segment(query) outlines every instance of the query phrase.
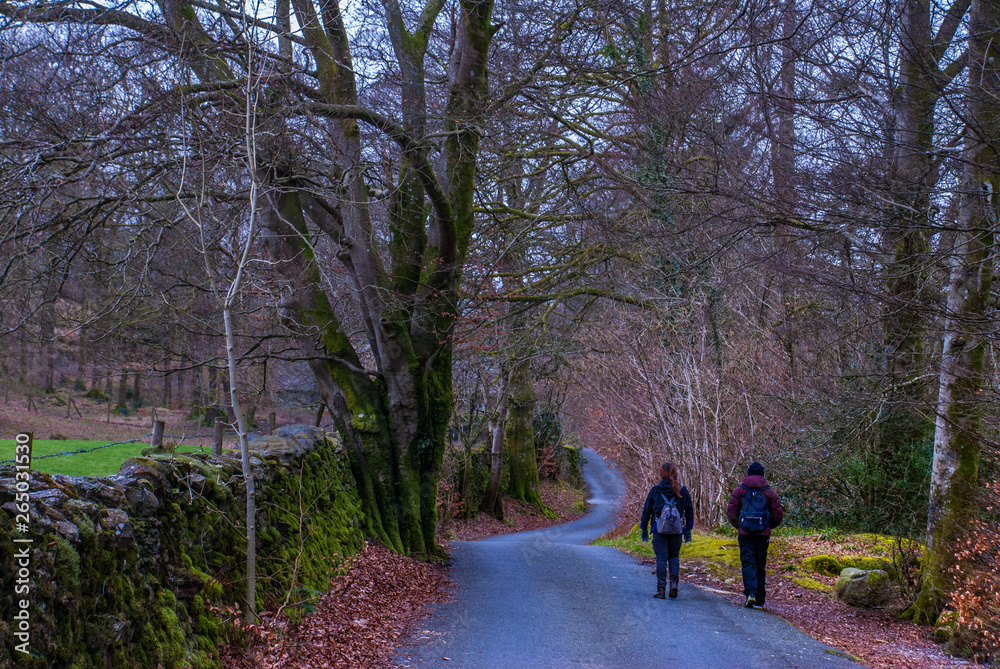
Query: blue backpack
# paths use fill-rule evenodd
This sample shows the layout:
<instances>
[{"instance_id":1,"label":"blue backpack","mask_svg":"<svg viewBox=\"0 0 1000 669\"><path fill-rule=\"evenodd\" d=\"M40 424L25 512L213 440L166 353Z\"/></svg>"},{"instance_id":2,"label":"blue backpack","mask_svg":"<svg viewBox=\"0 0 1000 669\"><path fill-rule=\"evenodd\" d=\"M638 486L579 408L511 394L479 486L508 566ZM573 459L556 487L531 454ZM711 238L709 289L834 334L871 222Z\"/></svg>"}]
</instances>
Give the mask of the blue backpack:
<instances>
[{"instance_id":1,"label":"blue backpack","mask_svg":"<svg viewBox=\"0 0 1000 669\"><path fill-rule=\"evenodd\" d=\"M749 488L741 484L746 491L742 500L739 521L740 526L744 531L753 533L760 532L769 527L769 503L763 491L770 488Z\"/></svg>"},{"instance_id":2,"label":"blue backpack","mask_svg":"<svg viewBox=\"0 0 1000 669\"><path fill-rule=\"evenodd\" d=\"M683 517L679 510L676 497L668 498L661 494L664 501L664 505L659 515L654 521L653 530L661 534L682 534L684 524Z\"/></svg>"}]
</instances>

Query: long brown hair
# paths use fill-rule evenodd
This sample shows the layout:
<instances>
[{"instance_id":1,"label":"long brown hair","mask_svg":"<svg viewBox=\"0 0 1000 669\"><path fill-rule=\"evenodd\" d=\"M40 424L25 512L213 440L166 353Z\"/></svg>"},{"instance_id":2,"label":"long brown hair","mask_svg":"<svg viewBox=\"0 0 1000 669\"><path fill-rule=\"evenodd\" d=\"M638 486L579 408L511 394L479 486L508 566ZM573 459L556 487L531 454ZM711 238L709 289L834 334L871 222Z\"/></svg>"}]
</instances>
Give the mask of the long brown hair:
<instances>
[{"instance_id":1,"label":"long brown hair","mask_svg":"<svg viewBox=\"0 0 1000 669\"><path fill-rule=\"evenodd\" d=\"M681 485L679 481L679 471L676 465L670 462L664 462L660 468L660 474L662 479L671 479L671 486L675 497L681 497Z\"/></svg>"}]
</instances>

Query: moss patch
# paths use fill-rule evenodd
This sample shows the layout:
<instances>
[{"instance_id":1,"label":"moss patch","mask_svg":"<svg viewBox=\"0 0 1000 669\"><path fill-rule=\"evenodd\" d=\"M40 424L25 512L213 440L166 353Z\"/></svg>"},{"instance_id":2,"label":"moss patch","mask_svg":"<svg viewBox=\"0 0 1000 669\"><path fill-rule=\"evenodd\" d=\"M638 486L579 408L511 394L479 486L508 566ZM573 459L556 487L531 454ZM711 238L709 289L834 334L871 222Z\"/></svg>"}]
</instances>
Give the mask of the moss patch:
<instances>
[{"instance_id":1,"label":"moss patch","mask_svg":"<svg viewBox=\"0 0 1000 669\"><path fill-rule=\"evenodd\" d=\"M832 587L809 577L793 577L791 580L802 587L811 590L826 593L832 592Z\"/></svg>"},{"instance_id":2,"label":"moss patch","mask_svg":"<svg viewBox=\"0 0 1000 669\"><path fill-rule=\"evenodd\" d=\"M820 554L808 557L802 560L802 568L807 571L830 576L838 576L844 567L839 559L831 555Z\"/></svg>"}]
</instances>

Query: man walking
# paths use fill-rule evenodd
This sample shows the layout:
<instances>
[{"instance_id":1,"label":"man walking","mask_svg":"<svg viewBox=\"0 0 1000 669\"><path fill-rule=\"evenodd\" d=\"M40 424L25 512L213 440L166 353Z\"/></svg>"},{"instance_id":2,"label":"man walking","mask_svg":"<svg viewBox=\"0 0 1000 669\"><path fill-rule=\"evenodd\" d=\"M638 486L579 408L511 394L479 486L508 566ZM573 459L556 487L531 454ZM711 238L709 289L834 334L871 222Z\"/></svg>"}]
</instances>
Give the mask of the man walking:
<instances>
[{"instance_id":1,"label":"man walking","mask_svg":"<svg viewBox=\"0 0 1000 669\"><path fill-rule=\"evenodd\" d=\"M764 468L760 463L754 462L748 468L747 477L733 491L727 509L727 518L732 525L737 528L746 607L763 609L765 603L766 583L765 565L771 530L782 522L783 510L779 497L764 477Z\"/></svg>"}]
</instances>

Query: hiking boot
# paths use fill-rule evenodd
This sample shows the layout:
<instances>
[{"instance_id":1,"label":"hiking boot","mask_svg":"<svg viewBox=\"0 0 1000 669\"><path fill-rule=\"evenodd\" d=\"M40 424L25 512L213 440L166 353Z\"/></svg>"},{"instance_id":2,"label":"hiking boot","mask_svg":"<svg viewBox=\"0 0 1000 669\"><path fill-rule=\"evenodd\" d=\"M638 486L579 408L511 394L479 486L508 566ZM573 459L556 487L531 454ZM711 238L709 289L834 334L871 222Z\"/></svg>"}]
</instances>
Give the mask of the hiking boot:
<instances>
[{"instance_id":1,"label":"hiking boot","mask_svg":"<svg viewBox=\"0 0 1000 669\"><path fill-rule=\"evenodd\" d=\"M653 596L654 598L665 599L666 597L665 593L666 585L666 581L658 579L657 584L657 591Z\"/></svg>"},{"instance_id":2,"label":"hiking boot","mask_svg":"<svg viewBox=\"0 0 1000 669\"><path fill-rule=\"evenodd\" d=\"M754 608L756 601L755 595L752 593L746 595L745 608Z\"/></svg>"},{"instance_id":3,"label":"hiking boot","mask_svg":"<svg viewBox=\"0 0 1000 669\"><path fill-rule=\"evenodd\" d=\"M678 586L679 576L672 576L670 579L669 597L672 599L676 598L678 593Z\"/></svg>"},{"instance_id":4,"label":"hiking boot","mask_svg":"<svg viewBox=\"0 0 1000 669\"><path fill-rule=\"evenodd\" d=\"M763 604L756 604L752 607L756 610L764 610L764 608L765 608Z\"/></svg>"}]
</instances>

